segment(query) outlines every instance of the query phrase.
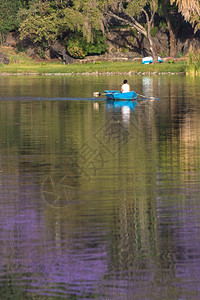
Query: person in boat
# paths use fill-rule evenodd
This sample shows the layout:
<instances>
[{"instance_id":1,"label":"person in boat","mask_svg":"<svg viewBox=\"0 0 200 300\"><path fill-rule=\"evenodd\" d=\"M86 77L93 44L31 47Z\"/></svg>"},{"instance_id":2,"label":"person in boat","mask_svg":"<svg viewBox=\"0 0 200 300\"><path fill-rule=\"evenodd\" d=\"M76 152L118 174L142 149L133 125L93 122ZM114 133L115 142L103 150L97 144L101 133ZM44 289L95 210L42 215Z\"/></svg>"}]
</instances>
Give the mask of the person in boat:
<instances>
[{"instance_id":1,"label":"person in boat","mask_svg":"<svg viewBox=\"0 0 200 300\"><path fill-rule=\"evenodd\" d=\"M125 79L123 82L122 86L121 87L121 92L124 93L131 91L130 90L130 85L129 85L127 80Z\"/></svg>"}]
</instances>

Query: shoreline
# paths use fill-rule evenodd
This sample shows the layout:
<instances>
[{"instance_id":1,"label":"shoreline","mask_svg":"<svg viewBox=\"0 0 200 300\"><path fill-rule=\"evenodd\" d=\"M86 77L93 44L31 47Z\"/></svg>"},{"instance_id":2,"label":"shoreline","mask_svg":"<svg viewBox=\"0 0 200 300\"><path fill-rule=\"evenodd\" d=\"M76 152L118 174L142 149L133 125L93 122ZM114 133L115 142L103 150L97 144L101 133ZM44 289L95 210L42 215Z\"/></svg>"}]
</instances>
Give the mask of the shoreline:
<instances>
[{"instance_id":1,"label":"shoreline","mask_svg":"<svg viewBox=\"0 0 200 300\"><path fill-rule=\"evenodd\" d=\"M74 73L76 72L66 73L30 73L32 72L12 73L4 72L0 73L0 76L43 76L92 76L99 76L122 75L130 76L133 75L143 75L141 76L148 75L186 75L186 72L160 72L156 71L150 72L136 72L132 71L128 72L100 72L96 71L98 72L86 72L78 73L80 72Z\"/></svg>"}]
</instances>

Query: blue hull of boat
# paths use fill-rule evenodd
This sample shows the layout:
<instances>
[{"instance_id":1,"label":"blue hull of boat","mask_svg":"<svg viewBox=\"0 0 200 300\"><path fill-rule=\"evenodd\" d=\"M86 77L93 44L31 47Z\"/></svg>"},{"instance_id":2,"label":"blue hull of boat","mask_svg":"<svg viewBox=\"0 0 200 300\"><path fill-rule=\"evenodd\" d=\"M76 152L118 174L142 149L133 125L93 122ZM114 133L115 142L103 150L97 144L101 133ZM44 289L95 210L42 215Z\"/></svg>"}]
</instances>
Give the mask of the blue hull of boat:
<instances>
[{"instance_id":1,"label":"blue hull of boat","mask_svg":"<svg viewBox=\"0 0 200 300\"><path fill-rule=\"evenodd\" d=\"M105 90L104 92L105 94L107 99L110 100L132 100L137 98L137 93L136 93L133 91L132 91L125 93L121 93L121 91L117 90Z\"/></svg>"}]
</instances>

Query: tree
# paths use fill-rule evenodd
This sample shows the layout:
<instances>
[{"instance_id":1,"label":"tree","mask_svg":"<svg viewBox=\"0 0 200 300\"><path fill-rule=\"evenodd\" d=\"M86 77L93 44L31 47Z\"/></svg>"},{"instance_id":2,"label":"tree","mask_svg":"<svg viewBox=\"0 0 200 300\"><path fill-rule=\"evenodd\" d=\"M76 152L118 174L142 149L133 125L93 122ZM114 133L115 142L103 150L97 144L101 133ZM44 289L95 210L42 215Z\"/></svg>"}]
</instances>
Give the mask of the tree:
<instances>
[{"instance_id":1,"label":"tree","mask_svg":"<svg viewBox=\"0 0 200 300\"><path fill-rule=\"evenodd\" d=\"M5 43L7 34L17 28L17 14L19 7L19 2L16 0L0 0L0 8L1 6L0 15L0 43L3 44Z\"/></svg>"},{"instance_id":2,"label":"tree","mask_svg":"<svg viewBox=\"0 0 200 300\"><path fill-rule=\"evenodd\" d=\"M139 0L135 1L131 0L126 2L122 1L115 6L113 2L108 4L107 15L117 20L123 24L127 24L134 28L148 39L150 46L150 50L152 54L153 60L154 63L158 62L158 58L157 51L154 41L151 34L151 29L153 28L155 15L158 9L158 0ZM140 21L142 17L146 22L143 26Z\"/></svg>"},{"instance_id":3,"label":"tree","mask_svg":"<svg viewBox=\"0 0 200 300\"><path fill-rule=\"evenodd\" d=\"M179 10L184 17L187 22L188 20L195 29L196 32L199 28L200 30L200 5L199 0L170 0L171 2L171 4L176 3L177 5Z\"/></svg>"},{"instance_id":4,"label":"tree","mask_svg":"<svg viewBox=\"0 0 200 300\"><path fill-rule=\"evenodd\" d=\"M56 40L59 32L59 14L55 11L49 11L49 4L33 4L29 10L24 10L20 11L20 15L19 15L22 20L19 31L21 39L28 39L33 41L33 43L38 43L44 48L48 47L52 43Z\"/></svg>"},{"instance_id":5,"label":"tree","mask_svg":"<svg viewBox=\"0 0 200 300\"><path fill-rule=\"evenodd\" d=\"M19 3L20 7L27 8L29 7L29 3L32 1L30 0L31 1L27 0L19 0Z\"/></svg>"},{"instance_id":6,"label":"tree","mask_svg":"<svg viewBox=\"0 0 200 300\"><path fill-rule=\"evenodd\" d=\"M98 3L92 0L73 0L71 1L32 1L29 9L21 10L19 14L19 18L21 19L20 32L21 39L28 39L33 41L33 43L40 43L44 49L45 48L49 47L57 38L61 37L67 33L72 32L76 33L77 32L81 33L88 41L92 41L95 31L102 29L101 16L101 11L99 10Z\"/></svg>"},{"instance_id":7,"label":"tree","mask_svg":"<svg viewBox=\"0 0 200 300\"><path fill-rule=\"evenodd\" d=\"M198 14L200 17L200 11L199 0L171 0L171 4L176 3L178 6L179 11L182 13L186 21L189 21L191 17L191 15Z\"/></svg>"},{"instance_id":8,"label":"tree","mask_svg":"<svg viewBox=\"0 0 200 300\"><path fill-rule=\"evenodd\" d=\"M177 6L174 4L170 5L170 0L161 0L159 4L159 15L161 16L163 15L166 21L167 27L169 34L169 46L170 56L176 56L177 52L177 45L178 35L183 19L182 15L179 12L178 14Z\"/></svg>"}]
</instances>

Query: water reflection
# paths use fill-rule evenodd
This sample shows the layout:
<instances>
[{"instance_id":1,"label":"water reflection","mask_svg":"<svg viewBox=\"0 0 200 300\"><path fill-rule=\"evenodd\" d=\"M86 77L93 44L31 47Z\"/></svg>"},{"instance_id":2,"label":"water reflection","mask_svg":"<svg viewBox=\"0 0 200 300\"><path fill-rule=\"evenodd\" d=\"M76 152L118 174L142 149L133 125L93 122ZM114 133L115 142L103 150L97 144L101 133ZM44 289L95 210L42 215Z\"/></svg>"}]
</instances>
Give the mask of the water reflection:
<instances>
[{"instance_id":1,"label":"water reflection","mask_svg":"<svg viewBox=\"0 0 200 300\"><path fill-rule=\"evenodd\" d=\"M137 105L137 101L124 101L116 100L118 101L112 100L107 100L106 103L106 109L110 110L111 109L113 108L115 111L120 110L122 111L123 110L124 106L125 108L129 108L129 111L133 111L136 107ZM121 109L122 107L122 110Z\"/></svg>"},{"instance_id":2,"label":"water reflection","mask_svg":"<svg viewBox=\"0 0 200 300\"><path fill-rule=\"evenodd\" d=\"M115 118L118 114L118 118L123 122L124 126L128 126L130 121L131 112L133 112L137 105L137 101L123 101L117 100L119 101L111 100L107 100L106 103L106 110L109 111L114 112L115 116Z\"/></svg>"},{"instance_id":3,"label":"water reflection","mask_svg":"<svg viewBox=\"0 0 200 300\"><path fill-rule=\"evenodd\" d=\"M149 95L153 96L152 94L154 90L153 87L154 81L155 83L153 76L143 76L142 80L143 92L144 95Z\"/></svg>"},{"instance_id":4,"label":"water reflection","mask_svg":"<svg viewBox=\"0 0 200 300\"><path fill-rule=\"evenodd\" d=\"M153 77L151 81L154 95L159 95L161 101L116 102L71 100L65 101L33 101L29 99L21 101L0 101L0 238L1 270L0 292L2 299L60 298L83 299L178 299L199 299L199 280L200 254L199 235L200 161L199 156L200 134L199 110L199 82L181 77ZM88 87L89 91L98 90L108 82L108 78L96 78ZM130 77L129 82L134 83L136 90L142 90L143 77ZM3 94L9 96L18 90L9 78L8 90L4 87ZM35 94L49 96L49 92L45 90L45 78ZM114 88L120 78L109 79L110 88ZM71 97L71 92L59 91L59 97ZM23 87L17 92L22 96L27 86L19 80ZM64 86L62 77L61 82L57 79L57 86ZM65 79L69 87L73 80ZM34 79L34 89L38 85ZM75 97L82 92L77 90ZM81 87L81 81L77 79Z\"/></svg>"}]
</instances>

